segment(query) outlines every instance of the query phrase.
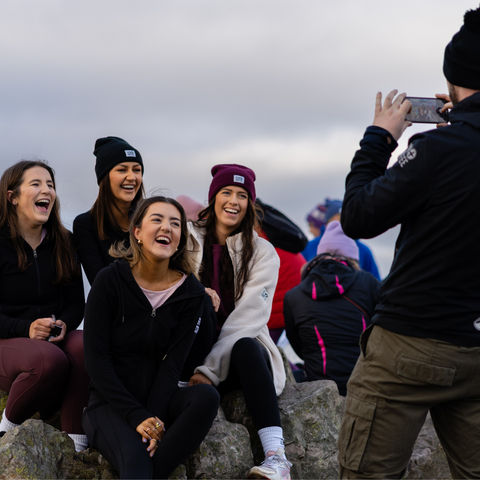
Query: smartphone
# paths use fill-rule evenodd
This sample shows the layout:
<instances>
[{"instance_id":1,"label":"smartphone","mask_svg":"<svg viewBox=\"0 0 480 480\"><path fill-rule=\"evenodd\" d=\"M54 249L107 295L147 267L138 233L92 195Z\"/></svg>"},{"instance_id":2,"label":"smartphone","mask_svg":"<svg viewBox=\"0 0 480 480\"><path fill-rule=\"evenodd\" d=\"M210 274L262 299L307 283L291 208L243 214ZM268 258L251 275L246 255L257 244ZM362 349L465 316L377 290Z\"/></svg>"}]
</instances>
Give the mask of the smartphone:
<instances>
[{"instance_id":1,"label":"smartphone","mask_svg":"<svg viewBox=\"0 0 480 480\"><path fill-rule=\"evenodd\" d=\"M51 331L50 334L49 339L58 337L62 332L62 327L58 325L55 325ZM56 321L56 318L54 314L52 314L51 317L54 322Z\"/></svg>"},{"instance_id":2,"label":"smartphone","mask_svg":"<svg viewBox=\"0 0 480 480\"><path fill-rule=\"evenodd\" d=\"M433 123L435 124L448 122L448 110L442 113L440 111L446 102L445 100L436 98L414 97L406 97L405 100L409 100L412 104L412 111L406 116L405 120L415 123Z\"/></svg>"}]
</instances>

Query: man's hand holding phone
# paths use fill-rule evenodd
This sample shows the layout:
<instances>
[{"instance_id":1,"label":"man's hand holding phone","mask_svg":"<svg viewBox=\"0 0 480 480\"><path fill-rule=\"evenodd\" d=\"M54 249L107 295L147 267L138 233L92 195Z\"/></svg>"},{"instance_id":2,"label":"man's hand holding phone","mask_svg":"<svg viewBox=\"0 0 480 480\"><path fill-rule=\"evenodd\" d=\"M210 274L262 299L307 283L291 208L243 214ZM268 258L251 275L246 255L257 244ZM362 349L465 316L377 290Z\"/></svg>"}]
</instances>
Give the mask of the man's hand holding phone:
<instances>
[{"instance_id":1,"label":"man's hand holding phone","mask_svg":"<svg viewBox=\"0 0 480 480\"><path fill-rule=\"evenodd\" d=\"M378 92L376 97L374 118L373 125L383 128L389 132L397 142L406 128L411 126L411 122L404 120L411 108L411 104L408 100L404 101L407 94L403 93L399 95L394 99L398 92L398 90L392 90L385 98L383 105L382 104L382 93Z\"/></svg>"}]
</instances>

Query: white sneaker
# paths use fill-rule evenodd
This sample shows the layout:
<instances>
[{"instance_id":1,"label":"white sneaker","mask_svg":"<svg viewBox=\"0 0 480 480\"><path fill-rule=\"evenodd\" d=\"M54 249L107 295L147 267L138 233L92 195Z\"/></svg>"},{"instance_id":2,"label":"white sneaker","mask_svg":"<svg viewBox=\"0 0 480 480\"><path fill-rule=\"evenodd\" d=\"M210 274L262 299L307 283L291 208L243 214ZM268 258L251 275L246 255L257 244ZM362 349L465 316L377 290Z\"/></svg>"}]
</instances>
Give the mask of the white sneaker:
<instances>
[{"instance_id":1,"label":"white sneaker","mask_svg":"<svg viewBox=\"0 0 480 480\"><path fill-rule=\"evenodd\" d=\"M258 479L281 480L291 480L290 473L290 468L292 464L282 456L284 453L284 449L280 447L275 454L265 459L260 466L256 466L251 469L248 475L248 479Z\"/></svg>"}]
</instances>

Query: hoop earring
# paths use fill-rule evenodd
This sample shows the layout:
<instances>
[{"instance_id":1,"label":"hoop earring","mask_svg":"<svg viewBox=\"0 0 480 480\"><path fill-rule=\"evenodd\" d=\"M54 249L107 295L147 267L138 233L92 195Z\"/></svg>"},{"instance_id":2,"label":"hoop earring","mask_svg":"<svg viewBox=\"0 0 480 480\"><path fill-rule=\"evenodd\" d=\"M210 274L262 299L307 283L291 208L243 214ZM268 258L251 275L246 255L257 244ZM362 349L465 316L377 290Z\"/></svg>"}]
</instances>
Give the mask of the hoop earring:
<instances>
[{"instance_id":1,"label":"hoop earring","mask_svg":"<svg viewBox=\"0 0 480 480\"><path fill-rule=\"evenodd\" d=\"M143 241L140 239L138 239L137 242L139 246L142 246L143 245Z\"/></svg>"}]
</instances>

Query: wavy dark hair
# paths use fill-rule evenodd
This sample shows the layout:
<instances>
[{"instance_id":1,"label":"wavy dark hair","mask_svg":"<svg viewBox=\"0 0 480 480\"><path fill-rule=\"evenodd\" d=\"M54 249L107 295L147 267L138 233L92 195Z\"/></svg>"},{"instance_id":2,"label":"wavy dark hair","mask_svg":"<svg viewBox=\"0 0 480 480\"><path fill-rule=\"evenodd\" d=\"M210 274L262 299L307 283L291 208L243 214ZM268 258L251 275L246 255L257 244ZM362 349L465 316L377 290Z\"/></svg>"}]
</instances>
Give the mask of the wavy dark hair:
<instances>
[{"instance_id":1,"label":"wavy dark hair","mask_svg":"<svg viewBox=\"0 0 480 480\"><path fill-rule=\"evenodd\" d=\"M27 264L27 259L19 226L16 208L8 198L8 191L12 191L11 198L20 196L20 188L24 180L24 173L31 168L40 167L48 171L52 180L54 189L56 190L54 170L45 162L39 161L22 160L5 170L0 180L0 228L8 227L18 260L18 267L21 272L25 271ZM76 261L73 244L70 233L63 225L60 218L60 201L57 195L48 219L44 225L47 229L47 237L53 241L54 248L53 252L56 275L54 283L69 284L76 275L80 274L80 268Z\"/></svg>"},{"instance_id":2,"label":"wavy dark hair","mask_svg":"<svg viewBox=\"0 0 480 480\"><path fill-rule=\"evenodd\" d=\"M144 260L144 255L141 246L138 244L134 234L134 228L140 228L143 220L149 207L153 204L158 203L163 203L172 205L176 207L180 213L181 233L180 242L178 247L178 251L173 254L169 261L169 269L178 270L188 275L193 271L192 259L186 248L189 234L187 226L187 216L181 204L174 199L162 196L156 196L140 200L131 219L129 230L129 234L130 246L127 247L123 241L110 246L109 255L115 258L125 258L129 263L131 267Z\"/></svg>"},{"instance_id":3,"label":"wavy dark hair","mask_svg":"<svg viewBox=\"0 0 480 480\"><path fill-rule=\"evenodd\" d=\"M237 301L242 297L245 286L249 278L251 269L251 261L254 255L254 231L260 231L260 219L263 214L261 208L248 197L248 204L246 214L239 227L230 236L241 233L243 246L241 253L240 269L235 279L233 266L230 255L227 248L224 249L220 262L221 272L220 284L225 285L234 285L234 300ZM205 229L205 240L203 250L203 256L199 274L202 284L207 287L212 287L213 265L212 245L218 243L218 239L216 233L215 196L209 203L209 205L199 213L199 219L193 224L197 227Z\"/></svg>"},{"instance_id":4,"label":"wavy dark hair","mask_svg":"<svg viewBox=\"0 0 480 480\"><path fill-rule=\"evenodd\" d=\"M123 233L116 223L115 218L113 213L114 209L120 212L111 189L109 175L107 174L100 182L98 196L90 211L91 218L100 240L105 240L108 238L105 232L104 226L106 221L108 221L112 227L120 233ZM132 202L132 209L135 209L138 202L145 197L143 179L140 187Z\"/></svg>"}]
</instances>

